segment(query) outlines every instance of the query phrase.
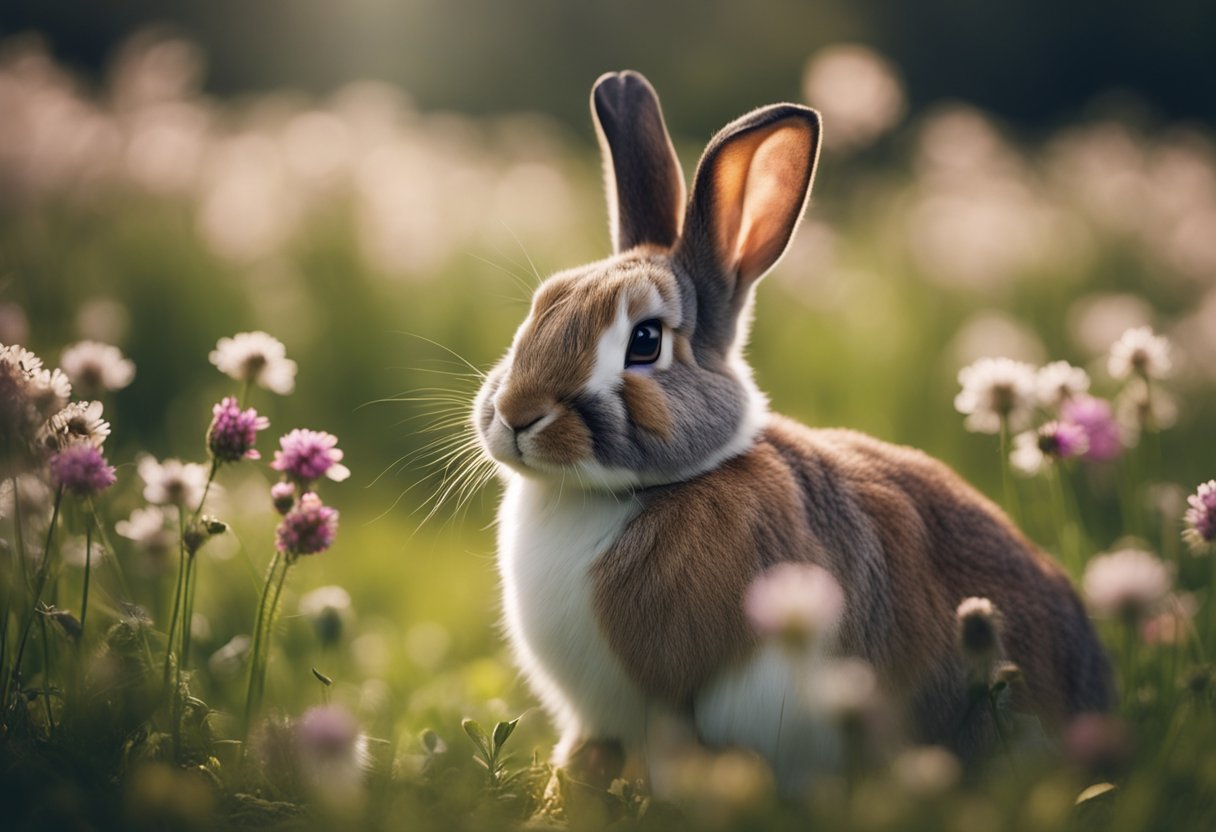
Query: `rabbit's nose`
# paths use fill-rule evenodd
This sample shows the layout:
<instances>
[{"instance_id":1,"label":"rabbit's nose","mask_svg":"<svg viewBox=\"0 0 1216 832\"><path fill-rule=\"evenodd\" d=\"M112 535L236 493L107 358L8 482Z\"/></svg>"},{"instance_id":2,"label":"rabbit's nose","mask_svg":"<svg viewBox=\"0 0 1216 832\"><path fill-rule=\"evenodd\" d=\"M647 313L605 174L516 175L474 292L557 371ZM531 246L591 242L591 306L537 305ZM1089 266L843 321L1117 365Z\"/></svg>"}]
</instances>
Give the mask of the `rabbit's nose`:
<instances>
[{"instance_id":1,"label":"rabbit's nose","mask_svg":"<svg viewBox=\"0 0 1216 832\"><path fill-rule=\"evenodd\" d=\"M498 414L499 421L516 435L522 434L545 418L548 413L544 412L536 414L534 418L530 417L523 417L519 419L510 420L500 412Z\"/></svg>"},{"instance_id":2,"label":"rabbit's nose","mask_svg":"<svg viewBox=\"0 0 1216 832\"><path fill-rule=\"evenodd\" d=\"M514 435L519 436L543 420L549 415L551 408L548 402L530 397L520 397L506 394L497 396L494 402L496 414L499 422L512 431Z\"/></svg>"}]
</instances>

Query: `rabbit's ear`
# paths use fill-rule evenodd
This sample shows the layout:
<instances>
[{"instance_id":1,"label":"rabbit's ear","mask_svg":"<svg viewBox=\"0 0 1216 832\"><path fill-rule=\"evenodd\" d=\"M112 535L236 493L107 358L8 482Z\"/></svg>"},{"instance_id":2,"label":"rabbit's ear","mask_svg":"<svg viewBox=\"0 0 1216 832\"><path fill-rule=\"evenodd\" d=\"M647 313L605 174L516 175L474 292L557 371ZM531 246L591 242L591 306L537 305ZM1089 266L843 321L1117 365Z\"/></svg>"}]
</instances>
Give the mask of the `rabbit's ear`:
<instances>
[{"instance_id":1,"label":"rabbit's ear","mask_svg":"<svg viewBox=\"0 0 1216 832\"><path fill-rule=\"evenodd\" d=\"M696 278L699 289L711 298L725 300L732 310L737 310L749 287L775 265L786 249L801 218L809 196L820 144L821 126L818 112L799 105L779 104L758 109L729 124L713 138L698 164L682 238L674 253ZM726 285L708 285L723 280Z\"/></svg>"},{"instance_id":2,"label":"rabbit's ear","mask_svg":"<svg viewBox=\"0 0 1216 832\"><path fill-rule=\"evenodd\" d=\"M643 243L670 247L678 237L682 222L686 192L683 174L665 126L657 95L647 80L639 72L607 73L598 79L592 90L591 107L602 152L614 252L618 253Z\"/></svg>"}]
</instances>

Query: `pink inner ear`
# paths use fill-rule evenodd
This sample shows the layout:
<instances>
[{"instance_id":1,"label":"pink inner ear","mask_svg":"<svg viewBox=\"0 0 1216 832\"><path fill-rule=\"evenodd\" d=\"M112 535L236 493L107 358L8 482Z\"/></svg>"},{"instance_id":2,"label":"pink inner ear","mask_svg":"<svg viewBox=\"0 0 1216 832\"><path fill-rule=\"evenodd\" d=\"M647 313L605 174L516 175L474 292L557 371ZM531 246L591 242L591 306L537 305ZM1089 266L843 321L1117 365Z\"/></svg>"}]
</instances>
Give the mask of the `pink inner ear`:
<instances>
[{"instance_id":1,"label":"pink inner ear","mask_svg":"<svg viewBox=\"0 0 1216 832\"><path fill-rule=\"evenodd\" d=\"M813 136L808 126L799 121L785 120L740 138L723 149L719 157L715 181L715 205L717 212L717 243L724 266L737 274L738 281L744 285L762 276L781 256L800 217L806 194L806 180L812 160Z\"/></svg>"}]
</instances>

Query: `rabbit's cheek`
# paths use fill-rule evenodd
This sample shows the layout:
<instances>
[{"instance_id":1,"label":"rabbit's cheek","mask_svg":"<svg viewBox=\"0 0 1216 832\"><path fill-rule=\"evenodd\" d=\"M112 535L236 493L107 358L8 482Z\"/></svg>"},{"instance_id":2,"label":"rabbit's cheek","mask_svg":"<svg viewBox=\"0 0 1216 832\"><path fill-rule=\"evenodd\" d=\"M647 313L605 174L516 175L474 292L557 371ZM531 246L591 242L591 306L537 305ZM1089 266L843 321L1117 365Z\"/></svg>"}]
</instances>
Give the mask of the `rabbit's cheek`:
<instances>
[{"instance_id":1,"label":"rabbit's cheek","mask_svg":"<svg viewBox=\"0 0 1216 832\"><path fill-rule=\"evenodd\" d=\"M667 404L667 399L660 384L649 374L626 373L623 378L621 393L629 420L634 424L665 440L670 439L672 432L672 417Z\"/></svg>"}]
</instances>

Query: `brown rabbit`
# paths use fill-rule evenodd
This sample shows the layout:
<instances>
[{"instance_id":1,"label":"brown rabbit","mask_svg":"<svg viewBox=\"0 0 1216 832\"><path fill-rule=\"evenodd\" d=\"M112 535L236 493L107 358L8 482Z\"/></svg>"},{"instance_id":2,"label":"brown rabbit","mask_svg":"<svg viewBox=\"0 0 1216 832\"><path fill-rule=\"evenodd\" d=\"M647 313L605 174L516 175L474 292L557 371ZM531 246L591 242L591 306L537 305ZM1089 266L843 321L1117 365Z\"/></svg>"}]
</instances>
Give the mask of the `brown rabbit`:
<instances>
[{"instance_id":1,"label":"brown rabbit","mask_svg":"<svg viewBox=\"0 0 1216 832\"><path fill-rule=\"evenodd\" d=\"M485 452L498 462L506 486L499 514L499 555L507 629L519 663L563 734L554 756L559 765L584 745L618 744L626 755L645 755L648 726L657 717L679 720L707 744L748 746L769 759L783 784L798 784L818 766L832 765L836 740L802 695L804 668L759 642L745 620L741 602L751 581L780 562L809 562L826 568L844 590L845 610L825 652L866 659L909 738L972 753L989 730L984 709L968 708L966 674L956 640L955 609L968 596L991 598L1003 616L1002 646L1026 677L1016 708L1037 714L1049 731L1077 712L1105 709L1110 697L1107 660L1064 573L1016 529L1002 511L934 458L850 431L810 429L770 412L743 358L755 284L782 257L807 204L820 144L820 117L802 105L778 104L753 111L720 130L702 154L689 200L654 90L640 74L625 71L598 79L591 102L604 158L615 255L553 276L542 285L507 354L487 376L472 415Z\"/></svg>"}]
</instances>

